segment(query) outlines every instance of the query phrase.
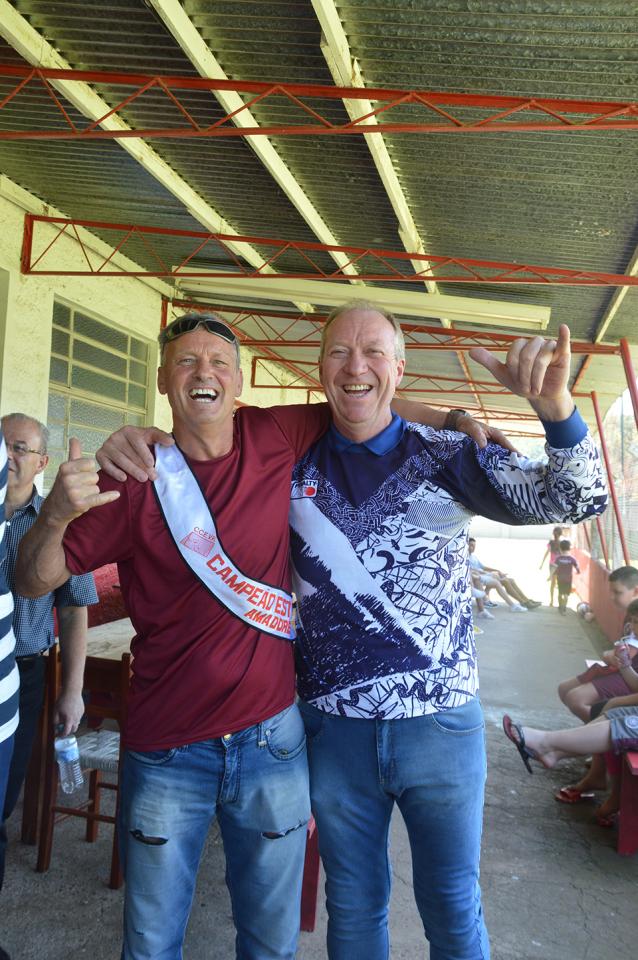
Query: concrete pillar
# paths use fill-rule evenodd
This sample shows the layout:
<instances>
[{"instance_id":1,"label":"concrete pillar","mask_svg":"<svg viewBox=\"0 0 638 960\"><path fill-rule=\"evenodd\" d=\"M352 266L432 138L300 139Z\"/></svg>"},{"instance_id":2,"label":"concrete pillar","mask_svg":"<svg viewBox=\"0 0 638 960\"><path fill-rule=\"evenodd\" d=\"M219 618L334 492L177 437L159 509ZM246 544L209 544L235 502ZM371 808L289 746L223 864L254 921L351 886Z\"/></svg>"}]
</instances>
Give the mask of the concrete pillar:
<instances>
[{"instance_id":1,"label":"concrete pillar","mask_svg":"<svg viewBox=\"0 0 638 960\"><path fill-rule=\"evenodd\" d=\"M2 414L14 411L24 412L46 422L47 412L51 333L53 302L53 291L48 283L34 283L32 278L22 277L17 271L0 269L0 410Z\"/></svg>"}]
</instances>

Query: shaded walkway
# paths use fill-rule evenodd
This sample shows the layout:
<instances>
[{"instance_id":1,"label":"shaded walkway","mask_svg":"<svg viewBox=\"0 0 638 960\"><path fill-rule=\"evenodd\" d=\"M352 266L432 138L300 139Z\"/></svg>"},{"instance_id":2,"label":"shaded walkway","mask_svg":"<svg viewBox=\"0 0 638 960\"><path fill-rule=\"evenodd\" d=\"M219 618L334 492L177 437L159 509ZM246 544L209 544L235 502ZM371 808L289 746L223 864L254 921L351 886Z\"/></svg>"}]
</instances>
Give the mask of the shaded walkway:
<instances>
[{"instance_id":1,"label":"shaded walkway","mask_svg":"<svg viewBox=\"0 0 638 960\"><path fill-rule=\"evenodd\" d=\"M582 765L577 761L550 772L539 769L530 777L499 727L504 710L529 722L558 727L570 724L570 716L554 694L558 681L581 671L584 659L596 653L580 619L571 611L563 618L545 606L529 614L512 614L500 606L478 639L482 696L485 708L489 764L484 833L482 876L485 909L492 942L492 960L634 960L636 953L638 886L638 857L623 859L615 853L615 834L590 823L592 808L587 805L562 807L552 798L557 787L579 776ZM35 874L35 850L13 841L0 908L2 919L0 941L16 960L66 960L77 957L111 960L118 958L121 895L106 888L110 850L109 829L93 847L83 843L81 821L67 821L56 828L52 869L47 875ZM223 857L217 833L212 833L205 852L185 950L186 960L232 960L234 953L230 907L223 880ZM413 960L427 956L412 896L410 859L400 817L393 828L394 891L392 909L392 960ZM479 541L478 555L489 564L496 549L499 563L518 575L515 559L541 558L543 548L537 543ZM298 958L307 960L324 957L325 914L321 907L315 934L302 934ZM530 594L546 601L542 580L530 583ZM11 821L11 838L18 836L19 810Z\"/></svg>"}]
</instances>

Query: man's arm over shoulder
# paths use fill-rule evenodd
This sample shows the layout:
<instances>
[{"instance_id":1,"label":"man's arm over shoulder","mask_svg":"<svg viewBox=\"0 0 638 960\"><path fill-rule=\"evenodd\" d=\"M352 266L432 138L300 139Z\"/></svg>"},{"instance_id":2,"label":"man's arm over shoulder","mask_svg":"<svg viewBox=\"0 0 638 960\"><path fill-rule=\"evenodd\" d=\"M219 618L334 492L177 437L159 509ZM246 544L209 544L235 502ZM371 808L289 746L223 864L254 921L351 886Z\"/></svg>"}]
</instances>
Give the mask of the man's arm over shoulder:
<instances>
[{"instance_id":1,"label":"man's arm over shoulder","mask_svg":"<svg viewBox=\"0 0 638 960\"><path fill-rule=\"evenodd\" d=\"M157 443L169 446L175 442L171 436L155 427L144 428L125 426L112 434L97 452L96 457L103 471L115 479L123 482L130 476L141 482L156 479L154 459L148 444ZM243 406L235 413L239 418L250 417L256 421L275 422L298 460L326 431L330 423L329 406L325 403L313 404L297 404L268 407Z\"/></svg>"}]
</instances>

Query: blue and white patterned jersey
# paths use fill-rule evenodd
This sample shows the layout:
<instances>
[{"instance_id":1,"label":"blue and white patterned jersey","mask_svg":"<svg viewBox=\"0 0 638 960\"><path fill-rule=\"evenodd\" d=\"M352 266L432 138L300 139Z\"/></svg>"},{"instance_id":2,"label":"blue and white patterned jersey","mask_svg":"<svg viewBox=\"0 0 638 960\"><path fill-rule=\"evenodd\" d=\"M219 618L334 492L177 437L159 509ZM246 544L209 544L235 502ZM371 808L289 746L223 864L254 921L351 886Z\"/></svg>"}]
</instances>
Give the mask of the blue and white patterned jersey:
<instances>
[{"instance_id":1,"label":"blue and white patterned jersey","mask_svg":"<svg viewBox=\"0 0 638 960\"><path fill-rule=\"evenodd\" d=\"M509 524L575 523L605 511L607 495L597 451L577 411L563 423L545 424L547 461L531 461L492 443L482 450L465 435L449 431L439 432L395 417L385 431L363 444L353 444L332 428L294 468L290 516L293 583L298 605L298 687L300 696L322 711L351 717L398 719L450 709L465 703L477 693L478 683L468 570L467 531L475 513Z\"/></svg>"}]
</instances>

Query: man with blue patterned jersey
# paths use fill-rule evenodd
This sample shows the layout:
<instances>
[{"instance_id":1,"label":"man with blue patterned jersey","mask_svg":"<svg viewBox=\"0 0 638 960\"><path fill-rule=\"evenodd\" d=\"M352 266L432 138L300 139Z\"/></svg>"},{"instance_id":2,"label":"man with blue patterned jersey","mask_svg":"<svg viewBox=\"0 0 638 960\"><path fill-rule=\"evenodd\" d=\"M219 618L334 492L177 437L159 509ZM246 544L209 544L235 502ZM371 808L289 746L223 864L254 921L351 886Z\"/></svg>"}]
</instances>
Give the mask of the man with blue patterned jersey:
<instances>
[{"instance_id":1,"label":"man with blue patterned jersey","mask_svg":"<svg viewBox=\"0 0 638 960\"><path fill-rule=\"evenodd\" d=\"M490 948L481 910L478 874L485 766L484 742L472 624L467 538L469 520L477 513L509 524L577 522L604 510L606 498L597 452L567 390L569 371L569 329L561 325L557 343L536 338L514 342L504 365L482 349L471 353L513 392L528 399L546 429L548 461L533 463L492 443L482 450L466 436L409 423L392 413L389 403L406 365L401 328L392 316L363 301L333 311L323 330L319 372L333 414L333 427L294 468L290 519L294 585L299 611L297 647L298 685L308 741L312 801L327 879L328 953L331 960L386 960L389 951L387 919L390 884L387 842L391 811L396 802L406 822L412 851L415 896L430 946L430 960L486 960Z\"/></svg>"}]
</instances>

